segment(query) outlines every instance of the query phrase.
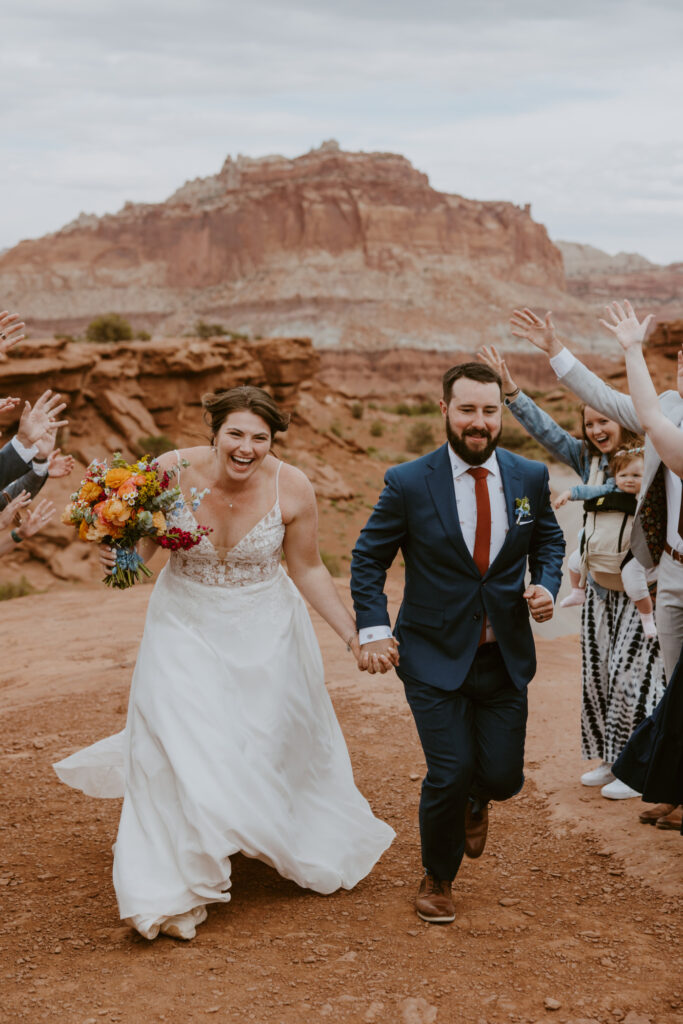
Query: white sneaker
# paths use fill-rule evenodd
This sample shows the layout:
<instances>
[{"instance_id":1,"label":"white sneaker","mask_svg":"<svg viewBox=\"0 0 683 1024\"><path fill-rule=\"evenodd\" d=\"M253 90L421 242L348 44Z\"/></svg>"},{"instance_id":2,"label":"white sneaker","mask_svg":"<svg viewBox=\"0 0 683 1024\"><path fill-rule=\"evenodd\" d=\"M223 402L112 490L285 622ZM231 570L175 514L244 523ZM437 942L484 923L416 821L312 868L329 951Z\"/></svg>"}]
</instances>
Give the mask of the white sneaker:
<instances>
[{"instance_id":1,"label":"white sneaker","mask_svg":"<svg viewBox=\"0 0 683 1024\"><path fill-rule=\"evenodd\" d=\"M603 761L600 766L581 775L581 783L586 786L603 786L608 783L611 783L615 778L611 770L611 764Z\"/></svg>"},{"instance_id":2,"label":"white sneaker","mask_svg":"<svg viewBox=\"0 0 683 1024\"><path fill-rule=\"evenodd\" d=\"M638 797L642 795L619 780L615 778L612 782L602 787L601 791L601 795L609 799L626 799Z\"/></svg>"}]
</instances>

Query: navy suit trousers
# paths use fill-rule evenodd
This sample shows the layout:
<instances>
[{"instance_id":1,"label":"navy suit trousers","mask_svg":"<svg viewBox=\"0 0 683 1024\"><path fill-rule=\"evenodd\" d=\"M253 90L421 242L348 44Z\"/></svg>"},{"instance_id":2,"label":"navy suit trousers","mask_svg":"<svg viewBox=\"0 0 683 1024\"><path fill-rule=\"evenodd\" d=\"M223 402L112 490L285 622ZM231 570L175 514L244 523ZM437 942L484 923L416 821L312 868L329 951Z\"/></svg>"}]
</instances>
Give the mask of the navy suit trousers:
<instances>
[{"instance_id":1,"label":"navy suit trousers","mask_svg":"<svg viewBox=\"0 0 683 1024\"><path fill-rule=\"evenodd\" d=\"M464 818L468 798L481 805L491 800L505 800L520 791L524 782L523 767L527 712L527 691L515 687L506 669L497 644L484 644L478 651L463 684L456 691L446 691L407 677L402 677L408 702L413 714L427 764L427 774L423 780L419 813L423 866L439 879L447 881L455 877L464 854Z\"/></svg>"}]
</instances>

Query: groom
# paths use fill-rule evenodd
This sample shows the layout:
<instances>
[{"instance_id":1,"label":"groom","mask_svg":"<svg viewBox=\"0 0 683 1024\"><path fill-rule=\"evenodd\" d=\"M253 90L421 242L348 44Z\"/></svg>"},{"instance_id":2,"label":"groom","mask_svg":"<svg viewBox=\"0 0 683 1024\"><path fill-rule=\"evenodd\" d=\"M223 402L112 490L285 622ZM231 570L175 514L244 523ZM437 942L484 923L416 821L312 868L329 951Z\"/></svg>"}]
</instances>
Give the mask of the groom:
<instances>
[{"instance_id":1,"label":"groom","mask_svg":"<svg viewBox=\"0 0 683 1024\"><path fill-rule=\"evenodd\" d=\"M453 366L444 376L441 406L448 442L425 457L388 469L382 494L353 551L351 585L365 666L370 672L385 671L398 661L396 641L400 644L400 674L427 762L419 815L424 874L416 901L416 911L423 921L449 923L455 916L451 887L464 853L477 858L484 849L488 823L488 801L508 799L522 788L528 685L537 668L529 614L538 622L550 620L560 582L565 542L550 505L547 468L497 447L502 427L501 379L492 369L477 362ZM405 589L393 640L383 591L387 571L400 548L405 564ZM524 587L528 561L532 584Z\"/></svg>"}]
</instances>

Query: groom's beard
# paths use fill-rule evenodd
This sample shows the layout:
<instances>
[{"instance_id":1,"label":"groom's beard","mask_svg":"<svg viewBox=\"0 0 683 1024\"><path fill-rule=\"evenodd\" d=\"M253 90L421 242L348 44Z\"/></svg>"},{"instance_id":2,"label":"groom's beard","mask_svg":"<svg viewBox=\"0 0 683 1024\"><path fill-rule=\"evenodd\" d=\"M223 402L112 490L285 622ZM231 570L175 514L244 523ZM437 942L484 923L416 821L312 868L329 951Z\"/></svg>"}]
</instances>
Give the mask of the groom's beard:
<instances>
[{"instance_id":1,"label":"groom's beard","mask_svg":"<svg viewBox=\"0 0 683 1024\"><path fill-rule=\"evenodd\" d=\"M502 426L495 436L485 429L469 428L463 431L462 436L457 435L446 417L446 430L448 442L456 454L471 466L478 466L486 462L496 448L502 433ZM469 436L488 438L488 442L484 448L478 451L473 451L467 446L465 438Z\"/></svg>"}]
</instances>

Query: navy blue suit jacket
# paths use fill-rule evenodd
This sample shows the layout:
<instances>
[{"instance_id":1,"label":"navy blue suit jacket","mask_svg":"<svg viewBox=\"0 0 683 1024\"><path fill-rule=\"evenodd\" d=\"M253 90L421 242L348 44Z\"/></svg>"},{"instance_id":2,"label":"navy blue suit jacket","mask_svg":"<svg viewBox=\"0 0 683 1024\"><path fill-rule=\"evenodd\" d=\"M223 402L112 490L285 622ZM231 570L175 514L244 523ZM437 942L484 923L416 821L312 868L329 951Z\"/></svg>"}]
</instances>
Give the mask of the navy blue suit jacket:
<instances>
[{"instance_id":1,"label":"navy blue suit jacket","mask_svg":"<svg viewBox=\"0 0 683 1024\"><path fill-rule=\"evenodd\" d=\"M465 544L459 523L448 445L442 447L412 462L393 467L386 472L384 489L354 548L351 569L351 587L358 629L390 623L384 591L386 572L400 548L405 562L405 591L393 632L399 641L400 674L445 690L456 690L464 681L476 653L484 614L488 617L508 671L516 687L524 688L536 673L536 657L527 604L523 597L527 562L532 583L544 585L555 598L560 586L565 542L551 506L546 466L498 448L497 454L507 506L509 529L500 551L482 578ZM515 498L529 500L530 514L518 520L515 514Z\"/></svg>"}]
</instances>

